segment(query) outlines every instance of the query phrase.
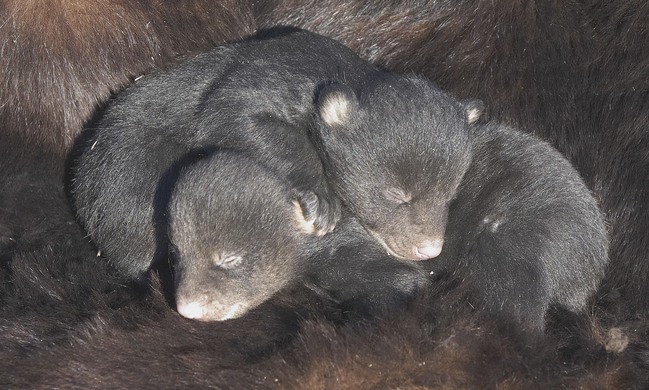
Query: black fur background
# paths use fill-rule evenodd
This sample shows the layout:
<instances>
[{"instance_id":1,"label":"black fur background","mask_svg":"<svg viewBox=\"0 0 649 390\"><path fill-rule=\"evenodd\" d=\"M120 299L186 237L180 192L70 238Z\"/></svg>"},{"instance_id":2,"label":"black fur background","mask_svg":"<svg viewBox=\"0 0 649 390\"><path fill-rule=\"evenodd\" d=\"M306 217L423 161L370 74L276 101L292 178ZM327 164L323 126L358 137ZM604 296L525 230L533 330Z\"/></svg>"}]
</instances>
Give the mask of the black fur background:
<instances>
[{"instance_id":1,"label":"black fur background","mask_svg":"<svg viewBox=\"0 0 649 390\"><path fill-rule=\"evenodd\" d=\"M167 1L47 2L7 0L0 3L0 223L0 386L4 388L351 388L645 388L649 382L649 129L649 5L642 0L606 1L469 1L400 1L304 0L239 2L231 1ZM148 291L121 284L97 255L74 220L64 193L61 172L69 146L97 104L140 74L225 41L235 40L260 28L278 24L295 25L337 38L369 60L395 70L425 74L461 98L482 98L491 117L547 139L569 158L584 177L607 216L612 241L610 266L587 319L555 312L545 337L537 336L471 310L472 294L453 278L441 280L407 307L366 324L347 321L346 314L304 291L288 291L240 321L206 324L184 320L172 310L158 287Z\"/></svg>"}]
</instances>

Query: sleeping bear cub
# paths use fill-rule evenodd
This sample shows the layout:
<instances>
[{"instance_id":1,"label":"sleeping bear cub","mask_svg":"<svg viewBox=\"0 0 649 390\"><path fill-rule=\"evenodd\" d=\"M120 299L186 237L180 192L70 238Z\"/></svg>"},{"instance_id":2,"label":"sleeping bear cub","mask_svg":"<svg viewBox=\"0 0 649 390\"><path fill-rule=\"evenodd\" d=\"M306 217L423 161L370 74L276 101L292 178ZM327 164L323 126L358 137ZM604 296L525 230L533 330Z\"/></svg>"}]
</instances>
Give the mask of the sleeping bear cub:
<instances>
[{"instance_id":1,"label":"sleeping bear cub","mask_svg":"<svg viewBox=\"0 0 649 390\"><path fill-rule=\"evenodd\" d=\"M421 264L434 273L447 272L459 275L476 286L484 309L518 320L535 329L542 329L547 308L555 304L573 311L582 311L603 276L608 259L608 241L604 219L595 200L574 168L559 152L543 141L499 124L477 122L470 127L471 149L463 165L445 164L442 173L429 170L430 156L439 155L439 149L458 150L453 136L439 131L438 126L452 120L453 108L428 100L433 107L426 111L420 111L421 102L402 100L397 109L392 102L403 96L403 88L414 88L394 80L388 84L378 84L361 94L344 84L332 84L323 89L318 96L318 119L313 129L313 138L323 158L328 179L342 199L369 231L379 238L389 251L398 255L409 251L421 260L436 257ZM421 224L446 226L437 231L427 256L418 256L422 251L402 236ZM393 129L405 126L424 137L436 138L432 149L399 136ZM448 184L431 186L419 177L429 174ZM480 103L474 103L470 123L480 115ZM438 211L448 209L448 218Z\"/></svg>"},{"instance_id":2,"label":"sleeping bear cub","mask_svg":"<svg viewBox=\"0 0 649 390\"><path fill-rule=\"evenodd\" d=\"M184 164L173 187L168 204L168 236L173 263L176 305L179 313L185 317L204 321L229 319L239 317L300 277L312 248L310 232L303 229L304 219L299 205L295 203L291 189L287 182L269 170L238 152L222 150L207 155L194 162Z\"/></svg>"},{"instance_id":3,"label":"sleeping bear cub","mask_svg":"<svg viewBox=\"0 0 649 390\"><path fill-rule=\"evenodd\" d=\"M418 117L408 117L403 125L382 124L406 145L415 145L424 174L418 176L419 184L439 194L452 195L469 163L470 149L467 107L449 97L431 83L420 78L390 74L371 65L340 44L327 38L301 30L273 31L255 39L218 47L170 70L149 76L116 96L84 132L72 169L70 191L78 217L99 249L126 279L145 280L152 265L166 261L170 249L175 259L177 301L180 313L193 318L220 319L237 317L294 279L308 263L309 253L317 251L318 245L305 243L334 229L341 216L341 206L326 178L321 160L310 139L310 130L316 117L315 100L320 90L335 82L343 82L361 92L379 86L402 89L405 95L394 95L390 110L398 110L403 101L419 101ZM404 225L402 231L410 243L387 246L401 258L426 258L438 255L449 198L435 206L433 217L423 212L412 228ZM220 279L219 294L233 294L232 299L206 292ZM374 267L383 269L375 280L389 280L389 267ZM272 281L272 287L259 288L256 277ZM430 135L412 130L411 124L430 129ZM347 163L359 169L368 169L353 159ZM372 267L366 267L364 278L372 278ZM388 165L402 157L402 153L385 161ZM411 266L416 281L423 273ZM269 184L261 191L257 189L258 181ZM377 112L377 117L390 118L387 112ZM378 194L380 198L396 196L387 192ZM346 284L330 281L326 284L340 287ZM386 236L378 226L377 237ZM448 118L437 115L448 110ZM214 268L220 276L210 276ZM337 295L349 298L342 290ZM367 215L355 209L356 215ZM342 266L344 261L331 261Z\"/></svg>"}]
</instances>

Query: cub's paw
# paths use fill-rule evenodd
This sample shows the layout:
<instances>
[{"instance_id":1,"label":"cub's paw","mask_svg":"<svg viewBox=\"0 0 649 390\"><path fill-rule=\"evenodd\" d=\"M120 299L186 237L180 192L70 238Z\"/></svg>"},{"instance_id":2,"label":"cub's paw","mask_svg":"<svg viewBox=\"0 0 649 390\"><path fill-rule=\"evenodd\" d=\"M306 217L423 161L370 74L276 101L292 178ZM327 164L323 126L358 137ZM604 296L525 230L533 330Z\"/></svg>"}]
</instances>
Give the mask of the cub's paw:
<instances>
[{"instance_id":1,"label":"cub's paw","mask_svg":"<svg viewBox=\"0 0 649 390\"><path fill-rule=\"evenodd\" d=\"M297 197L296 204L299 208L299 217L302 230L308 233L321 236L333 230L341 216L341 210L339 200L332 196L326 197L318 196L313 190L303 190L297 192Z\"/></svg>"}]
</instances>

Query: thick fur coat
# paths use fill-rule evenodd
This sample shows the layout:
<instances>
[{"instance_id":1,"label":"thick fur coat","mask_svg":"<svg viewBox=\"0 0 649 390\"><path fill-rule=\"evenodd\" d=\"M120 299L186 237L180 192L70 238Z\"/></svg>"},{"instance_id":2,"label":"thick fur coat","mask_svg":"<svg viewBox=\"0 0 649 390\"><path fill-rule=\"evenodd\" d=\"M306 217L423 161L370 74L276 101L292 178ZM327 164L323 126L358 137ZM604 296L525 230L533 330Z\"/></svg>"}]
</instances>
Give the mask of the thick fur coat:
<instances>
[{"instance_id":1,"label":"thick fur coat","mask_svg":"<svg viewBox=\"0 0 649 390\"><path fill-rule=\"evenodd\" d=\"M649 186L649 137L646 131L649 116L649 32L646 28L649 7L644 1L476 1L356 2L294 0L279 2L254 2L258 26L297 25L338 39L368 59L392 69L422 73L463 98L482 98L492 118L544 138L560 150L577 168L604 210L611 235L611 259L603 284L584 319L559 312L543 337L472 311L473 297L452 279L441 281L410 305L366 325L350 322L327 302L305 293L279 297L237 323L205 324L185 320L172 311L163 293L121 285L98 258L69 211L59 177L44 174L51 161L61 165L61 154L81 126L65 126L67 115L82 123L97 101L68 97L75 84L66 83L55 65L76 57L71 69L90 76L99 70L92 55L71 57L40 43L20 46L14 32L18 25L32 34L48 27L70 26L56 15L73 15L71 2L40 8L37 2L4 2L5 12L13 21L2 24L2 60L20 58L4 65L2 96L2 140L0 232L0 355L0 386L18 388L158 387L251 388L560 388L644 388L649 376L648 342L649 246ZM126 77L102 79L88 88L99 91L99 101L146 69L128 68L124 61L132 56L149 65L149 52L133 50L113 63ZM224 25L207 16L208 27L170 36L179 52L204 39L206 30ZM157 20L174 21L186 28L210 13L203 8L178 8ZM104 32L89 46L100 52L114 41ZM96 7L106 26L126 20ZM36 70L27 59L42 48L44 54ZM236 14L248 6L238 3L224 8ZM60 44L80 45L70 34ZM59 160L45 160L49 149ZM128 39L115 44L127 51ZM161 15L151 9L143 15Z\"/></svg>"}]
</instances>

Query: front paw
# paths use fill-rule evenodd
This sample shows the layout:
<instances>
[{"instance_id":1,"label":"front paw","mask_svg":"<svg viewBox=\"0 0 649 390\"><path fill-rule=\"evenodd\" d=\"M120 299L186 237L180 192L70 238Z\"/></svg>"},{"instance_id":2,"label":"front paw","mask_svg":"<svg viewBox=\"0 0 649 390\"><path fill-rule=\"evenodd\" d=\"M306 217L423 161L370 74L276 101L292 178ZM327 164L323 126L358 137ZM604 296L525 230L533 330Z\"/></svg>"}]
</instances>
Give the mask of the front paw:
<instances>
[{"instance_id":1,"label":"front paw","mask_svg":"<svg viewBox=\"0 0 649 390\"><path fill-rule=\"evenodd\" d=\"M300 209L302 229L307 232L319 236L326 234L334 229L341 216L341 209L340 204L337 198L333 196L318 196L313 190L303 190L297 192L297 203Z\"/></svg>"}]
</instances>

